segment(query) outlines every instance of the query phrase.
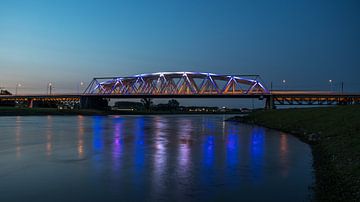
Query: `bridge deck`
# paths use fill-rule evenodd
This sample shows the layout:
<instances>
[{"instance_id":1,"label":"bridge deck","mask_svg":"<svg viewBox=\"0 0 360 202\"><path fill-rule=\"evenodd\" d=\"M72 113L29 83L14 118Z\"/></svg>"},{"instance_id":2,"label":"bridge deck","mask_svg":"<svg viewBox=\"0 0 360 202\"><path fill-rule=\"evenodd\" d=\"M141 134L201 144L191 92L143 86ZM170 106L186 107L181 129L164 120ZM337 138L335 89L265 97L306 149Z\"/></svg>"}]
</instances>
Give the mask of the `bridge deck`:
<instances>
[{"instance_id":1,"label":"bridge deck","mask_svg":"<svg viewBox=\"0 0 360 202\"><path fill-rule=\"evenodd\" d=\"M115 98L119 99L142 98L249 98L266 99L271 98L274 105L321 105L344 104L360 104L360 93L345 93L325 91L272 91L268 93L256 94L241 94L237 93L231 94L232 93L222 94L54 94L50 95L38 94L6 95L0 95L0 101L9 101L13 100L18 101L35 100L48 101L79 101L83 98Z\"/></svg>"},{"instance_id":2,"label":"bridge deck","mask_svg":"<svg viewBox=\"0 0 360 202\"><path fill-rule=\"evenodd\" d=\"M273 97L273 104L276 105L319 105L352 104L360 104L360 93L343 93L339 92L321 91L272 91L271 93Z\"/></svg>"}]
</instances>

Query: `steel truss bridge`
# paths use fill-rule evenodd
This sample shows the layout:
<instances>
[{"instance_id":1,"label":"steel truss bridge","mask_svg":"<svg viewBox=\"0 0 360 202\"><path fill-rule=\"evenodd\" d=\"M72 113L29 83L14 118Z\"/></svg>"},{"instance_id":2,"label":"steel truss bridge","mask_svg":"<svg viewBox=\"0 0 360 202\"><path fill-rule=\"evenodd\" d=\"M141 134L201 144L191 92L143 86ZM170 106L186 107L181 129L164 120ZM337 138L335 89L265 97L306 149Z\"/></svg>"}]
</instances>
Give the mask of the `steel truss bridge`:
<instances>
[{"instance_id":1,"label":"steel truss bridge","mask_svg":"<svg viewBox=\"0 0 360 202\"><path fill-rule=\"evenodd\" d=\"M136 95L205 95L246 95L269 94L269 92L260 81L258 75L242 75L238 76L234 75L223 75L210 73L194 72L159 72L161 73L143 74L126 77L116 77L94 78L88 87L85 91L85 94Z\"/></svg>"},{"instance_id":2,"label":"steel truss bridge","mask_svg":"<svg viewBox=\"0 0 360 202\"><path fill-rule=\"evenodd\" d=\"M360 104L360 94L354 93L343 93L324 91L271 91L267 89L258 75L229 75L198 72L158 72L160 73L141 74L132 76L118 77L108 77L94 78L82 94L62 94L40 95L0 95L0 102L9 101L17 101L28 102L30 107L35 100L39 102L78 103L84 108L93 108L102 103L102 100L112 98L249 98L266 99L265 108L273 108L277 105L319 105L352 104Z\"/></svg>"}]
</instances>

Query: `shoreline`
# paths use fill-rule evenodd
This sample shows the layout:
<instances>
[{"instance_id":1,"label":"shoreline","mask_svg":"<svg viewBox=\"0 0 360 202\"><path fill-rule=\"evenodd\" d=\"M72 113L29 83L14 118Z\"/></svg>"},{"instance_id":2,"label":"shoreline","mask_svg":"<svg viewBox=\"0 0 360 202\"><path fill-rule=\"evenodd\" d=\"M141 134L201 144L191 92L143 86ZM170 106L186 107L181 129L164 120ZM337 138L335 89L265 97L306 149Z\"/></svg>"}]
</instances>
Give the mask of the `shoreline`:
<instances>
[{"instance_id":1,"label":"shoreline","mask_svg":"<svg viewBox=\"0 0 360 202\"><path fill-rule=\"evenodd\" d=\"M278 130L293 135L310 146L312 151L313 159L313 166L315 174L314 201L360 201L360 106L339 106L328 108L299 108L263 111L258 111L242 117L236 116L226 120L249 124L253 124L268 128Z\"/></svg>"},{"instance_id":2,"label":"shoreline","mask_svg":"<svg viewBox=\"0 0 360 202\"><path fill-rule=\"evenodd\" d=\"M24 108L4 107L0 107L0 117L3 116L50 116L48 115L55 116L75 116L79 115L86 116L97 116L120 115L205 115L218 114L237 115L241 115L245 113L231 112L193 112L171 111L106 111L102 110L80 109L67 109L45 108Z\"/></svg>"}]
</instances>

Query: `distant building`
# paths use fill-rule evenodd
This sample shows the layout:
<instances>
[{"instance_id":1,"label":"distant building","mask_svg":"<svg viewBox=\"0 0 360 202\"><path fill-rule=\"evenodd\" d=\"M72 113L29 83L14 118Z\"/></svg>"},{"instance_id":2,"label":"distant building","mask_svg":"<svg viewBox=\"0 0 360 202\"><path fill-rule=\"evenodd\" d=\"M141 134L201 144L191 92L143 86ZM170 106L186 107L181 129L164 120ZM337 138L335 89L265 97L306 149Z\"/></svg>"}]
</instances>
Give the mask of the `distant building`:
<instances>
[{"instance_id":1,"label":"distant building","mask_svg":"<svg viewBox=\"0 0 360 202\"><path fill-rule=\"evenodd\" d=\"M4 89L0 89L0 95L12 95L9 91Z\"/></svg>"},{"instance_id":2,"label":"distant building","mask_svg":"<svg viewBox=\"0 0 360 202\"><path fill-rule=\"evenodd\" d=\"M119 102L115 102L114 107L113 105L112 110L127 111L139 111L144 109L144 107L142 103L138 102L122 101L117 101Z\"/></svg>"},{"instance_id":3,"label":"distant building","mask_svg":"<svg viewBox=\"0 0 360 202\"><path fill-rule=\"evenodd\" d=\"M16 102L15 104L15 101L0 101L0 106L15 106ZM0 89L0 95L12 95L9 91L4 89Z\"/></svg>"},{"instance_id":4,"label":"distant building","mask_svg":"<svg viewBox=\"0 0 360 202\"><path fill-rule=\"evenodd\" d=\"M216 112L220 109L218 107L214 107L198 106L190 106L188 107L184 107L183 109L184 111L195 112Z\"/></svg>"},{"instance_id":5,"label":"distant building","mask_svg":"<svg viewBox=\"0 0 360 202\"><path fill-rule=\"evenodd\" d=\"M246 108L242 108L240 109L242 113L249 113L253 110Z\"/></svg>"}]
</instances>

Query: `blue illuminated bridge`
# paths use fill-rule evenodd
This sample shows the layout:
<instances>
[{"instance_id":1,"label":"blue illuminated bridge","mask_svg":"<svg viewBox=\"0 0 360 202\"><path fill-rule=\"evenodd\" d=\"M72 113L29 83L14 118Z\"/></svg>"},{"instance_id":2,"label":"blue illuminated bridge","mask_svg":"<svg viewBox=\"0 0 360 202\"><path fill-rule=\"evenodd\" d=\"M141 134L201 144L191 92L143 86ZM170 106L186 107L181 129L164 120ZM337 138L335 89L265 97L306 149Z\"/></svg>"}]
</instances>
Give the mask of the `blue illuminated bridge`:
<instances>
[{"instance_id":1,"label":"blue illuminated bridge","mask_svg":"<svg viewBox=\"0 0 360 202\"><path fill-rule=\"evenodd\" d=\"M208 97L215 96L244 95L265 95L270 93L264 86L259 79L260 77L256 75L225 75L209 73L195 72L159 72L161 73L141 74L127 77L99 78L94 78L88 87L85 91L85 94L96 95L107 95L130 96L171 97L175 96L178 97L204 96Z\"/></svg>"},{"instance_id":2,"label":"blue illuminated bridge","mask_svg":"<svg viewBox=\"0 0 360 202\"><path fill-rule=\"evenodd\" d=\"M321 105L344 104L360 104L360 94L354 93L344 93L325 91L271 91L267 89L261 79L259 75L237 75L219 74L199 72L159 72L157 73L142 74L131 76L108 77L94 78L82 94L62 94L40 95L0 95L0 101L8 101L12 100L23 101L28 101L30 107L33 101L73 102L80 102L81 108L96 108L96 105L103 103L102 100L113 98L257 98L261 100L265 100L265 108L272 108L276 105Z\"/></svg>"}]
</instances>

